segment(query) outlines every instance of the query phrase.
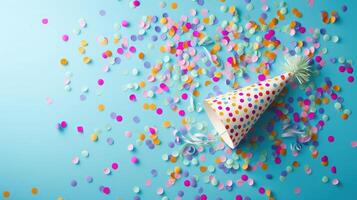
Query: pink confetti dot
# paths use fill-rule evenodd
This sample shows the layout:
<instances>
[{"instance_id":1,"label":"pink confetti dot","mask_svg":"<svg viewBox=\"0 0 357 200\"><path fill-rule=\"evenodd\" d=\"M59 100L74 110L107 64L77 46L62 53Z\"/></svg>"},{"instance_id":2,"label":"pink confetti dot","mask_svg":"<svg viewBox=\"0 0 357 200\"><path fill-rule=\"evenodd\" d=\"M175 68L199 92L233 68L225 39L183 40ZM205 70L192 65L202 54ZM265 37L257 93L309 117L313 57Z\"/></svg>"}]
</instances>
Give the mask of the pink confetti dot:
<instances>
[{"instance_id":1,"label":"pink confetti dot","mask_svg":"<svg viewBox=\"0 0 357 200\"><path fill-rule=\"evenodd\" d=\"M97 82L99 86L105 85L104 84L104 80L103 79L99 79Z\"/></svg>"},{"instance_id":2,"label":"pink confetti dot","mask_svg":"<svg viewBox=\"0 0 357 200\"><path fill-rule=\"evenodd\" d=\"M294 191L296 194L300 194L301 192L301 188L297 187L294 189Z\"/></svg>"},{"instance_id":3,"label":"pink confetti dot","mask_svg":"<svg viewBox=\"0 0 357 200\"><path fill-rule=\"evenodd\" d=\"M207 195L203 194L200 196L200 200L207 200Z\"/></svg>"},{"instance_id":4,"label":"pink confetti dot","mask_svg":"<svg viewBox=\"0 0 357 200\"><path fill-rule=\"evenodd\" d=\"M334 143L335 138L332 136L328 136L328 141L332 143L333 141Z\"/></svg>"},{"instance_id":5,"label":"pink confetti dot","mask_svg":"<svg viewBox=\"0 0 357 200\"><path fill-rule=\"evenodd\" d=\"M140 1L136 0L133 1L133 6L136 7L140 6Z\"/></svg>"},{"instance_id":6,"label":"pink confetti dot","mask_svg":"<svg viewBox=\"0 0 357 200\"><path fill-rule=\"evenodd\" d=\"M320 62L322 59L322 57L320 56L316 56L315 59L316 62Z\"/></svg>"},{"instance_id":7,"label":"pink confetti dot","mask_svg":"<svg viewBox=\"0 0 357 200\"><path fill-rule=\"evenodd\" d=\"M184 186L189 187L190 185L190 181L189 180L185 180L184 182Z\"/></svg>"},{"instance_id":8,"label":"pink confetti dot","mask_svg":"<svg viewBox=\"0 0 357 200\"><path fill-rule=\"evenodd\" d=\"M354 77L353 76L349 76L347 79L348 81L352 83L354 81Z\"/></svg>"},{"instance_id":9,"label":"pink confetti dot","mask_svg":"<svg viewBox=\"0 0 357 200\"><path fill-rule=\"evenodd\" d=\"M339 67L339 71L341 72L345 72L346 68L342 65L340 66Z\"/></svg>"},{"instance_id":10,"label":"pink confetti dot","mask_svg":"<svg viewBox=\"0 0 357 200\"><path fill-rule=\"evenodd\" d=\"M60 124L61 128L66 128L67 126L67 122L66 121L62 121Z\"/></svg>"},{"instance_id":11,"label":"pink confetti dot","mask_svg":"<svg viewBox=\"0 0 357 200\"><path fill-rule=\"evenodd\" d=\"M161 89L167 92L169 91L169 87L164 83L161 83L160 86Z\"/></svg>"},{"instance_id":12,"label":"pink confetti dot","mask_svg":"<svg viewBox=\"0 0 357 200\"><path fill-rule=\"evenodd\" d=\"M129 100L132 101L136 101L137 99L136 100L136 95L135 94L132 94L129 96Z\"/></svg>"},{"instance_id":13,"label":"pink confetti dot","mask_svg":"<svg viewBox=\"0 0 357 200\"><path fill-rule=\"evenodd\" d=\"M136 51L136 47L132 46L129 48L129 50L131 53L135 53Z\"/></svg>"},{"instance_id":14,"label":"pink confetti dot","mask_svg":"<svg viewBox=\"0 0 357 200\"><path fill-rule=\"evenodd\" d=\"M331 172L335 174L336 174L337 170L335 166L332 166L331 168Z\"/></svg>"},{"instance_id":15,"label":"pink confetti dot","mask_svg":"<svg viewBox=\"0 0 357 200\"><path fill-rule=\"evenodd\" d=\"M124 119L123 118L121 115L117 115L119 116L116 116L116 120L119 122L120 122Z\"/></svg>"},{"instance_id":16,"label":"pink confetti dot","mask_svg":"<svg viewBox=\"0 0 357 200\"><path fill-rule=\"evenodd\" d=\"M183 117L184 115L185 117L185 111L184 110L180 110L179 113L179 115Z\"/></svg>"},{"instance_id":17,"label":"pink confetti dot","mask_svg":"<svg viewBox=\"0 0 357 200\"><path fill-rule=\"evenodd\" d=\"M275 163L278 164L282 163L281 162L281 161L280 157L276 157L275 159Z\"/></svg>"},{"instance_id":18,"label":"pink confetti dot","mask_svg":"<svg viewBox=\"0 0 357 200\"><path fill-rule=\"evenodd\" d=\"M124 53L124 49L122 48L118 48L117 51L118 54L123 54Z\"/></svg>"},{"instance_id":19,"label":"pink confetti dot","mask_svg":"<svg viewBox=\"0 0 357 200\"><path fill-rule=\"evenodd\" d=\"M134 155L131 159L131 161L133 164L137 164L139 161L139 159L135 156Z\"/></svg>"},{"instance_id":20,"label":"pink confetti dot","mask_svg":"<svg viewBox=\"0 0 357 200\"><path fill-rule=\"evenodd\" d=\"M218 77L214 77L211 79L215 82L218 82L220 79Z\"/></svg>"},{"instance_id":21,"label":"pink confetti dot","mask_svg":"<svg viewBox=\"0 0 357 200\"><path fill-rule=\"evenodd\" d=\"M121 24L122 24L123 27L128 27L129 26L129 22L127 20L123 20Z\"/></svg>"},{"instance_id":22,"label":"pink confetti dot","mask_svg":"<svg viewBox=\"0 0 357 200\"><path fill-rule=\"evenodd\" d=\"M259 74L258 77L259 82L260 81L264 81L266 78L264 74Z\"/></svg>"},{"instance_id":23,"label":"pink confetti dot","mask_svg":"<svg viewBox=\"0 0 357 200\"><path fill-rule=\"evenodd\" d=\"M243 197L240 195L236 195L235 200L243 200Z\"/></svg>"},{"instance_id":24,"label":"pink confetti dot","mask_svg":"<svg viewBox=\"0 0 357 200\"><path fill-rule=\"evenodd\" d=\"M69 41L69 36L66 34L65 34L62 36L62 40L65 42Z\"/></svg>"},{"instance_id":25,"label":"pink confetti dot","mask_svg":"<svg viewBox=\"0 0 357 200\"><path fill-rule=\"evenodd\" d=\"M113 164L112 162L112 169L114 170L118 169L118 163L114 162Z\"/></svg>"},{"instance_id":26,"label":"pink confetti dot","mask_svg":"<svg viewBox=\"0 0 357 200\"><path fill-rule=\"evenodd\" d=\"M108 195L110 192L110 188L108 187L104 187L103 189L103 193Z\"/></svg>"},{"instance_id":27,"label":"pink confetti dot","mask_svg":"<svg viewBox=\"0 0 357 200\"><path fill-rule=\"evenodd\" d=\"M181 96L181 97L183 100L187 100L188 96L188 94L187 93L183 93Z\"/></svg>"},{"instance_id":28,"label":"pink confetti dot","mask_svg":"<svg viewBox=\"0 0 357 200\"><path fill-rule=\"evenodd\" d=\"M353 68L351 67L347 67L349 68L346 68L347 73L352 74L353 72Z\"/></svg>"},{"instance_id":29,"label":"pink confetti dot","mask_svg":"<svg viewBox=\"0 0 357 200\"><path fill-rule=\"evenodd\" d=\"M79 133L83 133L84 131L84 130L83 126L77 126L77 132Z\"/></svg>"},{"instance_id":30,"label":"pink confetti dot","mask_svg":"<svg viewBox=\"0 0 357 200\"><path fill-rule=\"evenodd\" d=\"M260 194L264 194L265 193L265 189L262 187L260 187L259 190L258 190Z\"/></svg>"},{"instance_id":31,"label":"pink confetti dot","mask_svg":"<svg viewBox=\"0 0 357 200\"><path fill-rule=\"evenodd\" d=\"M157 114L160 115L164 112L163 111L161 108L158 108L156 111Z\"/></svg>"},{"instance_id":32,"label":"pink confetti dot","mask_svg":"<svg viewBox=\"0 0 357 200\"><path fill-rule=\"evenodd\" d=\"M48 19L47 18L43 18L41 21L43 25L47 25L48 23Z\"/></svg>"}]
</instances>

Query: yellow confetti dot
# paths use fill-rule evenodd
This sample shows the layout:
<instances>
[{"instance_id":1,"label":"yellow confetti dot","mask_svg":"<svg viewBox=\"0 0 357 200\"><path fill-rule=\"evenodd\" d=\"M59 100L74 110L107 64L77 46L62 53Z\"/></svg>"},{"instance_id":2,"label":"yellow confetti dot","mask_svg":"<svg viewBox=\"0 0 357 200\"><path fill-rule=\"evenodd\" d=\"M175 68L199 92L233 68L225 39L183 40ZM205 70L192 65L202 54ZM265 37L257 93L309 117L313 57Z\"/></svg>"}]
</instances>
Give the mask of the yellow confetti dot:
<instances>
[{"instance_id":1,"label":"yellow confetti dot","mask_svg":"<svg viewBox=\"0 0 357 200\"><path fill-rule=\"evenodd\" d=\"M100 111L104 111L105 109L105 105L103 104L99 104L98 107L99 112Z\"/></svg>"},{"instance_id":2,"label":"yellow confetti dot","mask_svg":"<svg viewBox=\"0 0 357 200\"><path fill-rule=\"evenodd\" d=\"M171 5L172 10L173 9L177 9L178 5L176 2L173 2Z\"/></svg>"},{"instance_id":3,"label":"yellow confetti dot","mask_svg":"<svg viewBox=\"0 0 357 200\"><path fill-rule=\"evenodd\" d=\"M95 142L99 139L98 138L97 134L93 133L93 135L92 133L90 137L91 141Z\"/></svg>"},{"instance_id":4,"label":"yellow confetti dot","mask_svg":"<svg viewBox=\"0 0 357 200\"><path fill-rule=\"evenodd\" d=\"M84 54L85 52L85 48L84 47L80 47L79 46L78 51L80 54Z\"/></svg>"},{"instance_id":5,"label":"yellow confetti dot","mask_svg":"<svg viewBox=\"0 0 357 200\"><path fill-rule=\"evenodd\" d=\"M85 64L89 64L91 62L91 58L87 56L85 56L84 58L83 56L83 61Z\"/></svg>"},{"instance_id":6,"label":"yellow confetti dot","mask_svg":"<svg viewBox=\"0 0 357 200\"><path fill-rule=\"evenodd\" d=\"M6 198L10 197L10 192L8 191L4 191L3 193L3 197Z\"/></svg>"},{"instance_id":7,"label":"yellow confetti dot","mask_svg":"<svg viewBox=\"0 0 357 200\"><path fill-rule=\"evenodd\" d=\"M181 173L181 168L178 166L177 165L174 169L174 172L178 174Z\"/></svg>"},{"instance_id":8,"label":"yellow confetti dot","mask_svg":"<svg viewBox=\"0 0 357 200\"><path fill-rule=\"evenodd\" d=\"M150 137L153 141L154 140L158 138L157 134L151 134Z\"/></svg>"},{"instance_id":9,"label":"yellow confetti dot","mask_svg":"<svg viewBox=\"0 0 357 200\"><path fill-rule=\"evenodd\" d=\"M149 107L150 110L156 110L157 106L154 104L150 104Z\"/></svg>"},{"instance_id":10,"label":"yellow confetti dot","mask_svg":"<svg viewBox=\"0 0 357 200\"><path fill-rule=\"evenodd\" d=\"M31 189L31 193L34 195L38 194L38 189L34 187Z\"/></svg>"},{"instance_id":11,"label":"yellow confetti dot","mask_svg":"<svg viewBox=\"0 0 357 200\"><path fill-rule=\"evenodd\" d=\"M188 124L188 120L185 116L181 121L181 122L183 125L187 125Z\"/></svg>"},{"instance_id":12,"label":"yellow confetti dot","mask_svg":"<svg viewBox=\"0 0 357 200\"><path fill-rule=\"evenodd\" d=\"M57 198L57 200L64 200L64 198L60 196L60 197Z\"/></svg>"},{"instance_id":13,"label":"yellow confetti dot","mask_svg":"<svg viewBox=\"0 0 357 200\"><path fill-rule=\"evenodd\" d=\"M161 141L158 139L154 139L153 142L156 146L157 145L161 144Z\"/></svg>"},{"instance_id":14,"label":"yellow confetti dot","mask_svg":"<svg viewBox=\"0 0 357 200\"><path fill-rule=\"evenodd\" d=\"M86 47L88 44L86 40L81 40L80 43L81 48L82 47Z\"/></svg>"},{"instance_id":15,"label":"yellow confetti dot","mask_svg":"<svg viewBox=\"0 0 357 200\"><path fill-rule=\"evenodd\" d=\"M166 24L167 23L167 19L163 17L163 18L160 19L160 23L162 24Z\"/></svg>"},{"instance_id":16,"label":"yellow confetti dot","mask_svg":"<svg viewBox=\"0 0 357 200\"><path fill-rule=\"evenodd\" d=\"M169 128L171 125L170 121L164 121L163 124L164 129L165 128Z\"/></svg>"},{"instance_id":17,"label":"yellow confetti dot","mask_svg":"<svg viewBox=\"0 0 357 200\"><path fill-rule=\"evenodd\" d=\"M61 58L60 60L60 64L63 65L67 65L68 64L68 60L65 58Z\"/></svg>"}]
</instances>

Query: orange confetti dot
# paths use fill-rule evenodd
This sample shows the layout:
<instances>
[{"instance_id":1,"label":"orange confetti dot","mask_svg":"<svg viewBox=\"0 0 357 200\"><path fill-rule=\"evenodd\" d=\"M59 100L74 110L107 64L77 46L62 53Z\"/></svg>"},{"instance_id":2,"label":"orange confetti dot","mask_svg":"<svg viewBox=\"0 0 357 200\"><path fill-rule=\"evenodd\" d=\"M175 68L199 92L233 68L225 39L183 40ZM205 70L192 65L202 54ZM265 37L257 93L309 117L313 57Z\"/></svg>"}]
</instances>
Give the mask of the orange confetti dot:
<instances>
[{"instance_id":1,"label":"orange confetti dot","mask_svg":"<svg viewBox=\"0 0 357 200\"><path fill-rule=\"evenodd\" d=\"M31 189L31 193L34 195L38 194L38 189L34 187Z\"/></svg>"},{"instance_id":2,"label":"orange confetti dot","mask_svg":"<svg viewBox=\"0 0 357 200\"><path fill-rule=\"evenodd\" d=\"M6 198L10 197L10 192L8 191L4 191L3 193L3 197Z\"/></svg>"},{"instance_id":3,"label":"orange confetti dot","mask_svg":"<svg viewBox=\"0 0 357 200\"><path fill-rule=\"evenodd\" d=\"M193 92L193 96L198 97L200 94L199 90L194 90Z\"/></svg>"},{"instance_id":4,"label":"orange confetti dot","mask_svg":"<svg viewBox=\"0 0 357 200\"><path fill-rule=\"evenodd\" d=\"M173 2L171 5L172 10L173 9L177 9L178 5L176 2Z\"/></svg>"},{"instance_id":5,"label":"orange confetti dot","mask_svg":"<svg viewBox=\"0 0 357 200\"><path fill-rule=\"evenodd\" d=\"M341 118L344 120L348 119L349 115L345 113L341 115Z\"/></svg>"},{"instance_id":6,"label":"orange confetti dot","mask_svg":"<svg viewBox=\"0 0 357 200\"><path fill-rule=\"evenodd\" d=\"M149 107L150 110L156 110L157 107L156 104L150 104Z\"/></svg>"},{"instance_id":7,"label":"orange confetti dot","mask_svg":"<svg viewBox=\"0 0 357 200\"><path fill-rule=\"evenodd\" d=\"M207 167L205 166L200 166L200 171L203 173L207 171Z\"/></svg>"},{"instance_id":8,"label":"orange confetti dot","mask_svg":"<svg viewBox=\"0 0 357 200\"><path fill-rule=\"evenodd\" d=\"M66 58L62 58L61 60L60 58L60 64L63 65L67 65L68 64L68 60Z\"/></svg>"},{"instance_id":9,"label":"orange confetti dot","mask_svg":"<svg viewBox=\"0 0 357 200\"><path fill-rule=\"evenodd\" d=\"M140 88L144 88L146 85L147 84L143 81L141 81L140 83L139 81L139 86Z\"/></svg>"},{"instance_id":10,"label":"orange confetti dot","mask_svg":"<svg viewBox=\"0 0 357 200\"><path fill-rule=\"evenodd\" d=\"M300 165L298 161L294 161L292 165L294 166L292 167L299 167Z\"/></svg>"},{"instance_id":11,"label":"orange confetti dot","mask_svg":"<svg viewBox=\"0 0 357 200\"><path fill-rule=\"evenodd\" d=\"M263 170L267 170L268 168L268 167L267 163L263 163L261 166L261 167Z\"/></svg>"},{"instance_id":12,"label":"orange confetti dot","mask_svg":"<svg viewBox=\"0 0 357 200\"><path fill-rule=\"evenodd\" d=\"M143 109L148 110L149 108L149 104L148 103L144 103L143 105Z\"/></svg>"},{"instance_id":13,"label":"orange confetti dot","mask_svg":"<svg viewBox=\"0 0 357 200\"><path fill-rule=\"evenodd\" d=\"M103 111L105 110L105 105L103 104L99 104L98 106L98 110L102 112Z\"/></svg>"},{"instance_id":14,"label":"orange confetti dot","mask_svg":"<svg viewBox=\"0 0 357 200\"><path fill-rule=\"evenodd\" d=\"M172 125L171 124L169 121L164 121L163 123L163 127L168 128Z\"/></svg>"},{"instance_id":15,"label":"orange confetti dot","mask_svg":"<svg viewBox=\"0 0 357 200\"><path fill-rule=\"evenodd\" d=\"M141 133L139 135L139 139L140 141L144 141L145 139L145 134Z\"/></svg>"},{"instance_id":16,"label":"orange confetti dot","mask_svg":"<svg viewBox=\"0 0 357 200\"><path fill-rule=\"evenodd\" d=\"M144 59L145 55L143 52L140 52L138 55L139 60L140 59Z\"/></svg>"}]
</instances>

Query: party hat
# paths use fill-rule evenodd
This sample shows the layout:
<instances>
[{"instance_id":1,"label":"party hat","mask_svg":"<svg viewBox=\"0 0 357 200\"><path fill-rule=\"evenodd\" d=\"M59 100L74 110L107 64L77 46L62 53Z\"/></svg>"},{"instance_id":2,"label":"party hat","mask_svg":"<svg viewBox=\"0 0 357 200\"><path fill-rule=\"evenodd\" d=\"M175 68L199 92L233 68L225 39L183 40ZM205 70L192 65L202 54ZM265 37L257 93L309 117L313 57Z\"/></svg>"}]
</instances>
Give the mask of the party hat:
<instances>
[{"instance_id":1,"label":"party hat","mask_svg":"<svg viewBox=\"0 0 357 200\"><path fill-rule=\"evenodd\" d=\"M307 82L310 76L309 60L300 56L287 57L285 67L287 72L283 74L267 80L221 95L204 100L204 106L208 116L212 124L223 140L230 148L235 148L246 135L264 112L284 88L287 82L293 77L297 79L299 83Z\"/></svg>"}]
</instances>

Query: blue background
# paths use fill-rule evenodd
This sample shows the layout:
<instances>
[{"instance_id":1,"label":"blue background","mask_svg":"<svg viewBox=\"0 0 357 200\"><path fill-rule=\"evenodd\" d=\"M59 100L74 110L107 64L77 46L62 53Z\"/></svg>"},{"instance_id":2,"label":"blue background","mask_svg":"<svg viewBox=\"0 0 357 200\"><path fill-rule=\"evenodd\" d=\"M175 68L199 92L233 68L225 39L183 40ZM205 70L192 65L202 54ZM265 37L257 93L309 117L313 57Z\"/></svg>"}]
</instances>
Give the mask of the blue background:
<instances>
[{"instance_id":1,"label":"blue background","mask_svg":"<svg viewBox=\"0 0 357 200\"><path fill-rule=\"evenodd\" d=\"M99 57L104 48L98 46L95 41L97 36L104 35L111 37L115 31L112 27L114 23L126 19L131 22L131 26L120 34L128 36L136 31L137 23L142 15L158 15L165 11L159 9L159 1L150 0L141 1L142 5L134 10L128 8L128 1L107 0L103 1L39 0L26 1L14 0L1 0L0 13L1 30L0 37L0 192L7 190L11 192L11 199L55 199L61 195L65 200L86 199L131 199L135 194L131 191L134 184L142 187L141 199L160 199L156 194L156 188L164 186L167 179L166 171L175 165L161 161L161 155L172 151L167 146L167 142L172 140L171 133L160 128L159 137L164 143L151 152L145 146L138 148L136 154L140 159L140 165L134 166L130 163L131 153L126 150L128 144L136 142L136 137L127 138L122 135L127 129L135 133L143 131L146 125L162 124L162 120L150 111L142 111L143 97L135 105L127 100L128 93L122 92L122 87L128 83L145 79L148 71L143 70L142 64L135 63L135 59L125 60L111 72L106 74L101 71L102 64ZM329 173L329 167L322 167L319 159L312 160L307 149L298 157L302 166L288 176L285 182L281 183L278 179L279 174L294 158L284 156L282 165L270 164L269 172L276 175L273 181L267 181L261 170L248 174L260 185L271 188L278 199L356 199L357 164L356 150L351 147L351 141L356 139L356 115L352 114L347 121L341 120L339 112L334 109L332 103L325 107L331 119L320 134L320 154L329 156L330 162L337 166L337 177L342 181L339 187L321 183L321 177ZM323 44L329 48L329 56L342 56L356 61L355 49L357 45L356 34L357 20L356 1L316 1L312 8L304 1L288 1L289 8L298 7L304 15L301 21L307 27L326 27L329 33L339 35L341 40L339 44ZM347 83L346 74L338 73L337 66L328 64L322 71L322 77L327 76L331 77L333 82L341 85L346 106L353 111L357 110L355 84ZM200 179L199 184L211 200L219 196L225 199L233 199L237 193L256 199L265 199L266 197L259 195L256 187L243 186L232 191L220 191L209 184L205 184ZM71 62L67 69L74 74L72 80L72 92L66 93L63 88L64 69L57 64L64 55ZM337 10L341 16L341 21L334 25L324 25L320 20L320 10ZM89 66L83 65L76 50L82 37L90 43L86 53L95 61ZM184 199L192 199L197 192L194 188L183 188L182 179L174 187L166 191L166 195L174 200L178 190L183 189L185 193ZM178 10L164 9L172 16L188 15L188 8L199 7L194 1L179 2ZM78 20L82 16L88 23L88 27L79 37L72 35L72 30L78 27ZM228 16L219 12L219 1L211 1L204 6L221 19ZM80 152L85 149L91 154L88 159L81 158L80 166L73 166L70 159L75 155L80 156ZM180 125L180 118L166 107L163 118L168 118L175 125ZM109 167L112 162L119 162L119 169L108 177L101 172L105 167ZM125 118L125 123L117 124L108 116L111 110L122 114ZM80 88L84 85L90 86L90 92L85 102L79 102ZM149 189L144 186L145 180L151 178L150 169L157 169L159 174ZM238 180L241 175L227 175L217 170L215 176L224 182L229 179ZM97 88L95 81L100 78L104 78L106 82L100 97L94 95ZM68 120L69 126L65 132L59 133L55 128L56 123L62 120ZM137 77L120 75L126 70L130 71L132 66L139 68L142 74ZM99 142L94 143L89 140L89 134L96 129L102 129ZM109 185L113 191L107 196L98 191L100 185ZM74 129L77 124L85 125L85 135L78 135ZM303 171L304 164L310 164L313 170L312 175L308 176ZM98 103L104 103L107 107L105 112L99 113L96 108ZM115 145L109 147L104 140L109 136L115 138ZM69 43L61 42L61 36L67 32L71 38ZM156 53L145 51L152 62L159 58ZM93 184L86 183L84 177L91 174L94 178ZM131 119L136 115L140 116L141 122L135 126ZM334 143L328 144L326 137L333 134L336 138ZM31 187L39 187L39 194L35 196L31 195ZM46 105L45 100L48 96L54 99L53 106ZM237 1L236 5L246 14L243 1ZM203 114L193 114L198 119L208 121L207 117ZM69 184L72 179L78 180L78 187L72 188ZM201 99L210 92L209 88L202 88ZM190 175L201 173L194 167L189 167ZM249 14L260 13L260 4L257 0L254 12ZM49 24L45 26L40 23L43 17L49 18ZM296 196L293 191L295 187L301 187L302 193ZM342 14L341 7L345 3L348 7L348 11ZM107 124L111 124L113 128L110 132L104 130ZM102 17L97 13L102 9L106 11L106 16ZM139 49L146 49L145 44L135 43ZM154 99L153 102L163 105L163 99ZM278 74L282 71L275 67L272 74ZM289 95L297 97L299 92L294 93L290 90ZM230 90L222 84L221 91ZM263 118L257 126L265 124ZM263 146L256 150L267 148ZM315 82L321 81L318 77Z\"/></svg>"}]
</instances>

